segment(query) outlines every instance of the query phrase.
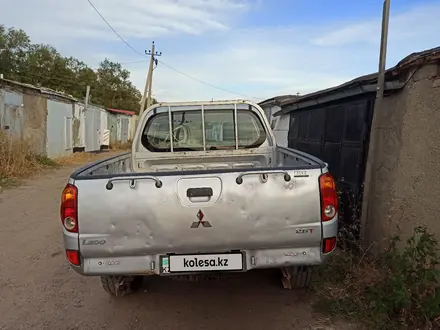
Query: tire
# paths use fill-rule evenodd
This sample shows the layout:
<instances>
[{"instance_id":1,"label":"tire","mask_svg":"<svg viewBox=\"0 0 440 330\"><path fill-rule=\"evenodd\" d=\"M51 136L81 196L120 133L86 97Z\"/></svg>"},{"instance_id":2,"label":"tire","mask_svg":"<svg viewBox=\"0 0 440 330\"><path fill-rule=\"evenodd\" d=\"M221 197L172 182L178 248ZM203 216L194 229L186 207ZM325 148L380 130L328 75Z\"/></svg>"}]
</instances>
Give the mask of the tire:
<instances>
[{"instance_id":1,"label":"tire","mask_svg":"<svg viewBox=\"0 0 440 330\"><path fill-rule=\"evenodd\" d=\"M302 289L305 288L309 288L311 284L312 280L312 267L308 266L299 266L293 268L292 271L291 284L292 288Z\"/></svg>"},{"instance_id":2,"label":"tire","mask_svg":"<svg viewBox=\"0 0 440 330\"><path fill-rule=\"evenodd\" d=\"M284 288L289 289L305 289L310 287L312 280L312 267L308 266L299 266L295 267L290 267L286 269L283 273L288 272L290 276L290 278L283 277L282 279Z\"/></svg>"},{"instance_id":3,"label":"tire","mask_svg":"<svg viewBox=\"0 0 440 330\"><path fill-rule=\"evenodd\" d=\"M143 277L139 276L130 277L118 276L102 276L101 281L103 289L109 294L116 297L122 296L134 293L140 290L142 286L143 282Z\"/></svg>"}]
</instances>

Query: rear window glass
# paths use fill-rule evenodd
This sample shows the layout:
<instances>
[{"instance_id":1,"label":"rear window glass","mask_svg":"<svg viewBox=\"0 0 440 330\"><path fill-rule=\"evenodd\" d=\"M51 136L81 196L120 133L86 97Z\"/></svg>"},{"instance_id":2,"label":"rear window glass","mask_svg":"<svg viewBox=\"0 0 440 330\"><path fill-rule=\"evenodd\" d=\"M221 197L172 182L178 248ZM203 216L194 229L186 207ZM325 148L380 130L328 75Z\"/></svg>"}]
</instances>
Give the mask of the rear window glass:
<instances>
[{"instance_id":1,"label":"rear window glass","mask_svg":"<svg viewBox=\"0 0 440 330\"><path fill-rule=\"evenodd\" d=\"M171 113L172 139L173 151L204 151L203 134L202 111L193 107L193 109L187 110L183 110L173 109ZM206 150L236 149L235 131L234 109L226 109L217 107L210 110L208 105L204 111L204 125ZM144 147L150 151L159 152L167 152L171 151L170 124L168 108L157 108L155 113L148 121L144 129L142 136L142 143ZM237 109L237 131L238 148L252 148L260 146L266 139L266 134L263 126L257 115L249 110Z\"/></svg>"}]
</instances>

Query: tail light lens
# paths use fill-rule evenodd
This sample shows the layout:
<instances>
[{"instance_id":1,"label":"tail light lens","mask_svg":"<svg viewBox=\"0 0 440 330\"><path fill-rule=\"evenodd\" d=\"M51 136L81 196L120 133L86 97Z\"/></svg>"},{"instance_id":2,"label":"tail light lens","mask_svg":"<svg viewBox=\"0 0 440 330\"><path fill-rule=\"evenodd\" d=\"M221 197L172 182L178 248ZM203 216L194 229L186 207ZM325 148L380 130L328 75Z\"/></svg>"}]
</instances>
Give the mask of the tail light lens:
<instances>
[{"instance_id":1,"label":"tail light lens","mask_svg":"<svg viewBox=\"0 0 440 330\"><path fill-rule=\"evenodd\" d=\"M333 251L336 247L337 240L336 237L330 237L332 238L327 238L323 240L323 245L322 249L323 254L329 253Z\"/></svg>"},{"instance_id":2,"label":"tail light lens","mask_svg":"<svg viewBox=\"0 0 440 330\"><path fill-rule=\"evenodd\" d=\"M338 198L335 181L329 172L321 175L319 179L320 190L321 200L321 221L328 221L334 218L338 211Z\"/></svg>"},{"instance_id":3,"label":"tail light lens","mask_svg":"<svg viewBox=\"0 0 440 330\"><path fill-rule=\"evenodd\" d=\"M74 233L78 233L78 228L77 205L77 200L78 194L77 187L71 184L67 184L62 193L60 214L62 223L65 229L70 232Z\"/></svg>"},{"instance_id":4,"label":"tail light lens","mask_svg":"<svg viewBox=\"0 0 440 330\"><path fill-rule=\"evenodd\" d=\"M72 250L66 250L66 256L69 262L73 265L79 266L80 264L80 256L78 251Z\"/></svg>"}]
</instances>

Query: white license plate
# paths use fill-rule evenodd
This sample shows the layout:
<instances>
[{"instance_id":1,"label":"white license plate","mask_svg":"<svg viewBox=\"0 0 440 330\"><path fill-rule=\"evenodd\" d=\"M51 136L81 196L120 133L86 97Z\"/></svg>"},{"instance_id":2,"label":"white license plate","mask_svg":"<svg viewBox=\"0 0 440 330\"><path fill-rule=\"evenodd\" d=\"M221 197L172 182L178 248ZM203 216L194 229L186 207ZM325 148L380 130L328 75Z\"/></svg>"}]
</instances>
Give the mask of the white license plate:
<instances>
[{"instance_id":1,"label":"white license plate","mask_svg":"<svg viewBox=\"0 0 440 330\"><path fill-rule=\"evenodd\" d=\"M169 272L183 272L206 271L218 271L241 270L243 269L243 254L204 254L200 255L175 255L169 256Z\"/></svg>"}]
</instances>

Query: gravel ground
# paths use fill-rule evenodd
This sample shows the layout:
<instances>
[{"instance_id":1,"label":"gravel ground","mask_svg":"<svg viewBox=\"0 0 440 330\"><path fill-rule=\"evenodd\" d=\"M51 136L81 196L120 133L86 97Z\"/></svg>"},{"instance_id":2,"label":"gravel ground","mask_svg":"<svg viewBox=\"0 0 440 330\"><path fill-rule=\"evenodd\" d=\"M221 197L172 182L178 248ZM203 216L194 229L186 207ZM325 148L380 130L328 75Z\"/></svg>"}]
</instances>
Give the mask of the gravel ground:
<instances>
[{"instance_id":1,"label":"gravel ground","mask_svg":"<svg viewBox=\"0 0 440 330\"><path fill-rule=\"evenodd\" d=\"M308 292L283 290L276 272L268 271L229 275L218 280L195 282L178 281L166 278L152 277L146 279L144 288L140 293L115 299L104 292L98 278L80 276L70 269L64 255L59 214L59 196L75 166L65 166L60 169L51 171L25 182L22 186L0 192L0 329L177 329L181 330L210 329L336 329L340 330L357 329L354 325L331 321L312 312L310 302L313 297Z\"/></svg>"}]
</instances>

